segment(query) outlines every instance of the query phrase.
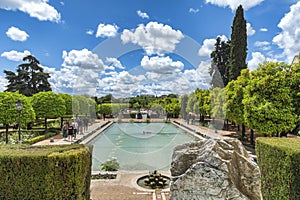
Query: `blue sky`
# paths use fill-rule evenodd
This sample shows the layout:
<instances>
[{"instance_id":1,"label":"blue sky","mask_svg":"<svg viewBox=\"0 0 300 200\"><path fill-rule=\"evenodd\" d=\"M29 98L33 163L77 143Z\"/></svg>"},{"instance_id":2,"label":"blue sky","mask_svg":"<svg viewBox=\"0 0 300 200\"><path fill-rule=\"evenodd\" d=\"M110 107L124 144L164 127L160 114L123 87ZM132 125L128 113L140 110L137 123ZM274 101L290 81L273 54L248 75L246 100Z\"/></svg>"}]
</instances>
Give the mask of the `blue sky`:
<instances>
[{"instance_id":1,"label":"blue sky","mask_svg":"<svg viewBox=\"0 0 300 200\"><path fill-rule=\"evenodd\" d=\"M84 93L92 95L101 96L111 93L117 97L122 97L140 94L152 94L157 95L173 93L181 94L193 92L196 88L208 88L210 80L207 69L210 65L210 54L214 47L215 39L219 36L224 40L230 39L231 27L237 6L242 4L247 23L248 43L248 55L247 59L248 67L252 70L264 61L282 61L290 64L293 58L300 50L300 2L293 0L245 0L174 0L170 1L164 0L60 0L0 0L0 67L0 91L4 91L7 84L3 70L15 71L24 56L31 54L36 57L44 68L51 76L50 80L53 91L57 93Z\"/></svg>"}]
</instances>

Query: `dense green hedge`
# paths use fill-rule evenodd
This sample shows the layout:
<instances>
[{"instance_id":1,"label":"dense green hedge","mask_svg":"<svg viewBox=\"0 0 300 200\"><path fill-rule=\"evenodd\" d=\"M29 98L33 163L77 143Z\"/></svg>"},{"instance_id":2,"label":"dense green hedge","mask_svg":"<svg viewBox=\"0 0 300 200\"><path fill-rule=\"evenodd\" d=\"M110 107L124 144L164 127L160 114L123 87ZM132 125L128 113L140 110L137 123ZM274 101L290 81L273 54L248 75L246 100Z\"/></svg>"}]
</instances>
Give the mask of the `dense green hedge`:
<instances>
[{"instance_id":1,"label":"dense green hedge","mask_svg":"<svg viewBox=\"0 0 300 200\"><path fill-rule=\"evenodd\" d=\"M300 198L300 139L284 138L258 138L256 141L256 152L261 173L262 192L264 200L299 200Z\"/></svg>"},{"instance_id":2,"label":"dense green hedge","mask_svg":"<svg viewBox=\"0 0 300 200\"><path fill-rule=\"evenodd\" d=\"M77 145L64 145L42 146L11 146L7 145L0 147L0 199L23 199L38 200L42 199L48 200L59 199L63 200L67 199L90 200L91 161L92 150L91 146Z\"/></svg>"},{"instance_id":3,"label":"dense green hedge","mask_svg":"<svg viewBox=\"0 0 300 200\"><path fill-rule=\"evenodd\" d=\"M50 132L44 135L40 135L33 138L28 139L23 141L22 143L27 144L33 144L46 139L54 136L58 134L55 132Z\"/></svg>"}]
</instances>

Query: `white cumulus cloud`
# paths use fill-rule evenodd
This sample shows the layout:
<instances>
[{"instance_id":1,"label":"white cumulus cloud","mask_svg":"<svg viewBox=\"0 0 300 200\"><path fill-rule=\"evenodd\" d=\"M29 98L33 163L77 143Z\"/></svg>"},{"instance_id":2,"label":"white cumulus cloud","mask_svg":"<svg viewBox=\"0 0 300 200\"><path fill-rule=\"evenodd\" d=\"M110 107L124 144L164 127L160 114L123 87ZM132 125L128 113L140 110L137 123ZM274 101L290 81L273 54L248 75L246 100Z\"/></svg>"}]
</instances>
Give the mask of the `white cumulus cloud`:
<instances>
[{"instance_id":1,"label":"white cumulus cloud","mask_svg":"<svg viewBox=\"0 0 300 200\"><path fill-rule=\"evenodd\" d=\"M183 35L180 30L175 30L170 26L155 22L150 22L146 25L140 24L135 30L131 30L125 29L121 36L121 40L125 43L130 43L136 44L142 47L146 51L147 55L157 54L161 55L165 53L170 53L175 50L176 46L184 36Z\"/></svg>"},{"instance_id":2,"label":"white cumulus cloud","mask_svg":"<svg viewBox=\"0 0 300 200\"><path fill-rule=\"evenodd\" d=\"M0 92L5 91L7 89L6 86L7 84L8 86L8 82L7 79L3 78L5 77L0 76Z\"/></svg>"},{"instance_id":3,"label":"white cumulus cloud","mask_svg":"<svg viewBox=\"0 0 300 200\"><path fill-rule=\"evenodd\" d=\"M117 32L119 28L117 25L106 24L100 23L98 26L97 33L96 31L96 35L97 39L99 37L112 37L116 36Z\"/></svg>"},{"instance_id":4,"label":"white cumulus cloud","mask_svg":"<svg viewBox=\"0 0 300 200\"><path fill-rule=\"evenodd\" d=\"M251 61L250 59L248 62L248 67L250 70L254 70L257 69L258 66L265 61L266 61L266 58L262 53L258 52L252 52L251 56L252 55Z\"/></svg>"},{"instance_id":5,"label":"white cumulus cloud","mask_svg":"<svg viewBox=\"0 0 300 200\"><path fill-rule=\"evenodd\" d=\"M279 48L283 49L283 55L287 58L287 62L291 62L295 55L299 53L300 51L300 45L299 41L300 37L300 29L299 25L300 21L300 0L299 2L295 4L290 7L290 11L283 17L278 25L278 27L282 29L281 33L280 33L276 36L273 38L273 42L279 46Z\"/></svg>"},{"instance_id":6,"label":"white cumulus cloud","mask_svg":"<svg viewBox=\"0 0 300 200\"><path fill-rule=\"evenodd\" d=\"M254 30L250 23L247 23L246 26L247 32L247 36L251 36L255 34L256 31Z\"/></svg>"},{"instance_id":7,"label":"white cumulus cloud","mask_svg":"<svg viewBox=\"0 0 300 200\"><path fill-rule=\"evenodd\" d=\"M117 58L109 57L107 57L105 62L107 63L107 64L120 69L125 69L125 68Z\"/></svg>"},{"instance_id":8,"label":"white cumulus cloud","mask_svg":"<svg viewBox=\"0 0 300 200\"><path fill-rule=\"evenodd\" d=\"M84 94L95 95L96 90L98 83L99 76L104 72L106 66L100 58L95 54L87 49L80 50L72 50L68 52L63 50L62 55L63 60L62 67L58 71L53 68L45 68L45 71L49 72L51 76L49 81L54 92L64 92L76 94Z\"/></svg>"},{"instance_id":9,"label":"white cumulus cloud","mask_svg":"<svg viewBox=\"0 0 300 200\"><path fill-rule=\"evenodd\" d=\"M41 21L47 21L60 22L61 16L59 12L52 6L48 4L48 0L4 0L0 1L0 8L7 10L19 10L25 13L29 14L30 17L32 17L36 18Z\"/></svg>"},{"instance_id":10,"label":"white cumulus cloud","mask_svg":"<svg viewBox=\"0 0 300 200\"><path fill-rule=\"evenodd\" d=\"M137 10L137 12L138 16L144 19L144 18L149 19L149 17L147 13L140 11L142 10Z\"/></svg>"},{"instance_id":11,"label":"white cumulus cloud","mask_svg":"<svg viewBox=\"0 0 300 200\"><path fill-rule=\"evenodd\" d=\"M23 31L16 27L12 26L7 30L6 34L8 37L15 41L26 41L29 36L25 31Z\"/></svg>"},{"instance_id":12,"label":"white cumulus cloud","mask_svg":"<svg viewBox=\"0 0 300 200\"><path fill-rule=\"evenodd\" d=\"M267 32L269 30L266 28L260 28L260 31L263 32Z\"/></svg>"},{"instance_id":13,"label":"white cumulus cloud","mask_svg":"<svg viewBox=\"0 0 300 200\"><path fill-rule=\"evenodd\" d=\"M154 57L149 58L148 56L144 56L142 60L141 61L141 65L144 69L160 74L171 74L179 72L184 68L184 64L180 61L173 61L169 56L165 57L156 56Z\"/></svg>"},{"instance_id":14,"label":"white cumulus cloud","mask_svg":"<svg viewBox=\"0 0 300 200\"><path fill-rule=\"evenodd\" d=\"M26 50L23 52L19 52L15 50L12 50L8 52L4 52L1 54L1 58L2 57L8 58L7 59L12 61L16 61L18 62L23 60L23 58L29 55L31 55L30 51Z\"/></svg>"},{"instance_id":15,"label":"white cumulus cloud","mask_svg":"<svg viewBox=\"0 0 300 200\"><path fill-rule=\"evenodd\" d=\"M91 35L95 34L93 33L95 32L91 29L88 29L86 32L86 34Z\"/></svg>"},{"instance_id":16,"label":"white cumulus cloud","mask_svg":"<svg viewBox=\"0 0 300 200\"><path fill-rule=\"evenodd\" d=\"M189 11L191 13L195 13L199 12L199 9L190 8Z\"/></svg>"},{"instance_id":17,"label":"white cumulus cloud","mask_svg":"<svg viewBox=\"0 0 300 200\"><path fill-rule=\"evenodd\" d=\"M271 50L271 46L270 42L266 41L256 41L254 44L254 46L258 47L262 50L264 51L268 51Z\"/></svg>"},{"instance_id":18,"label":"white cumulus cloud","mask_svg":"<svg viewBox=\"0 0 300 200\"><path fill-rule=\"evenodd\" d=\"M203 42L203 44L200 49L199 48L198 54L203 57L207 57L210 58L210 55L211 53L215 48L216 39L205 39ZM220 36L218 36L215 38L220 37L221 39L221 41L226 41L228 40L226 36L224 35Z\"/></svg>"},{"instance_id":19,"label":"white cumulus cloud","mask_svg":"<svg viewBox=\"0 0 300 200\"><path fill-rule=\"evenodd\" d=\"M95 54L87 49L84 49L80 50L71 50L70 52L64 51L63 50L63 54L62 58L64 59L62 66L67 67L76 67L84 69L93 69L104 70L105 66L103 62L98 56L99 55Z\"/></svg>"},{"instance_id":20,"label":"white cumulus cloud","mask_svg":"<svg viewBox=\"0 0 300 200\"><path fill-rule=\"evenodd\" d=\"M243 7L243 9L247 10L258 5L265 0L247 0L243 1L237 0L205 0L206 3L210 3L214 5L216 5L220 7L228 7L232 10L234 10L240 5L244 6Z\"/></svg>"}]
</instances>

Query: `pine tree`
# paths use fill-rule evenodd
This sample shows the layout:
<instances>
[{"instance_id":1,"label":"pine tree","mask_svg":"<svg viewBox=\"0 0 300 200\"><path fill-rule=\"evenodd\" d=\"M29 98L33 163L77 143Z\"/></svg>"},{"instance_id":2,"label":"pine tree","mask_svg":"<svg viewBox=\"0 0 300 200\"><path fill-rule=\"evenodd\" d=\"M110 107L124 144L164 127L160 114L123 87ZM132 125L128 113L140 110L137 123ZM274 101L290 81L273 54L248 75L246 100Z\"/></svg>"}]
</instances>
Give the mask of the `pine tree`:
<instances>
[{"instance_id":1,"label":"pine tree","mask_svg":"<svg viewBox=\"0 0 300 200\"><path fill-rule=\"evenodd\" d=\"M244 12L242 7L241 5L236 9L236 14L234 18L232 29L231 39L230 60L230 80L236 80L238 76L239 76L242 69L246 69L247 67L246 61L247 51L247 42L246 25L246 21L244 18Z\"/></svg>"},{"instance_id":2,"label":"pine tree","mask_svg":"<svg viewBox=\"0 0 300 200\"><path fill-rule=\"evenodd\" d=\"M51 87L49 82L47 81L50 77L49 73L45 73L39 62L34 56L30 55L23 58L24 63L19 65L17 69L17 74L13 72L4 70L4 72L9 83L7 86L7 91L13 92L17 91L21 94L25 95L26 96L31 96L36 93L41 92L51 91Z\"/></svg>"},{"instance_id":3,"label":"pine tree","mask_svg":"<svg viewBox=\"0 0 300 200\"><path fill-rule=\"evenodd\" d=\"M219 36L216 40L215 46L215 50L211 53L211 66L209 70L210 76L212 77L212 81L211 82L212 88L219 87L221 88L226 87L229 81L229 77L230 57L230 39L226 42L221 40Z\"/></svg>"}]
</instances>

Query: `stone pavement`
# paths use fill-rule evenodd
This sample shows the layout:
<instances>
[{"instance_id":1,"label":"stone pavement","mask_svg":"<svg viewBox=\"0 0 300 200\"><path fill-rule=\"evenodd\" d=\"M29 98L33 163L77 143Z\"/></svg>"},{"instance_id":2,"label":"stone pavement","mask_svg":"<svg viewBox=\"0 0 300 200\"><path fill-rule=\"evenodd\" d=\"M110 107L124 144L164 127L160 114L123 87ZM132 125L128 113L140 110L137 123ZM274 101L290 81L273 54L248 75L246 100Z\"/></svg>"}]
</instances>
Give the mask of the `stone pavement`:
<instances>
[{"instance_id":1,"label":"stone pavement","mask_svg":"<svg viewBox=\"0 0 300 200\"><path fill-rule=\"evenodd\" d=\"M53 141L52 143L50 139L43 140L32 145L34 146L43 145L58 145L71 144L76 142L79 143L86 143L92 139L100 133L98 132L100 132L107 128L112 122L108 120L105 121L101 120L96 120L95 122L89 125L87 131L83 132L83 134L78 134L76 135L76 139L72 141L65 140L62 136L60 132L60 134L53 137Z\"/></svg>"},{"instance_id":2,"label":"stone pavement","mask_svg":"<svg viewBox=\"0 0 300 200\"><path fill-rule=\"evenodd\" d=\"M117 179L107 180L92 180L91 185L91 199L94 200L155 200L159 199L164 200L169 200L169 189L166 189L158 191L153 190L145 189L137 185L137 181L140 177L148 174L148 171L117 171ZM170 176L170 172L168 171L160 172L165 175Z\"/></svg>"},{"instance_id":3,"label":"stone pavement","mask_svg":"<svg viewBox=\"0 0 300 200\"><path fill-rule=\"evenodd\" d=\"M204 138L223 139L235 132L230 131L220 130L215 130L205 127L197 125L192 124L190 123L188 124L185 120L181 119L174 119L170 121L172 121L174 125L178 125L182 128L185 129L190 132L194 133L199 136Z\"/></svg>"}]
</instances>

